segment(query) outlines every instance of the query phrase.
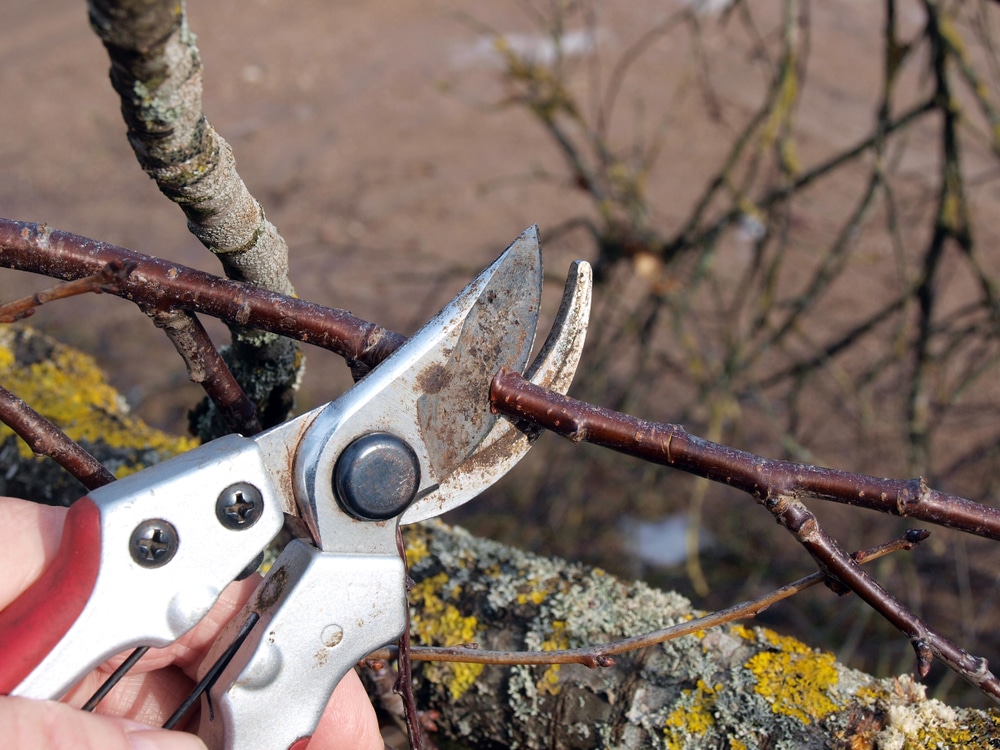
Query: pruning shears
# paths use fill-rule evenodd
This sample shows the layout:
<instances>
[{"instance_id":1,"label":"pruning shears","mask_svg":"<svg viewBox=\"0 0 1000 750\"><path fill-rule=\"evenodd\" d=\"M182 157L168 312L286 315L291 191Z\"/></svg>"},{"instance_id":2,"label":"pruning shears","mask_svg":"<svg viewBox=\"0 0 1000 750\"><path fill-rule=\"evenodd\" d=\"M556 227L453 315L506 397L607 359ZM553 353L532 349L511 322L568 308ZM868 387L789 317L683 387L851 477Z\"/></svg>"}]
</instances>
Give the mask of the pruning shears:
<instances>
[{"instance_id":1,"label":"pruning shears","mask_svg":"<svg viewBox=\"0 0 1000 750\"><path fill-rule=\"evenodd\" d=\"M576 371L589 317L591 278L587 263L573 264L552 332L527 370L539 314L542 280L537 230L531 227L412 338L341 397L255 437L227 436L92 492L71 506L56 561L0 617L0 693L56 700L101 662L130 648L168 645L200 622L230 582L259 564L260 555L284 526L295 534L241 611L220 635L202 669L200 735L210 748L233 750L255 747L298 748L307 742L332 692L345 673L368 654L398 639L406 623L405 567L397 546L398 526L434 517L480 494L522 459L539 433L492 414L488 400L491 379L500 369L522 371L530 381L565 393Z\"/></svg>"}]
</instances>

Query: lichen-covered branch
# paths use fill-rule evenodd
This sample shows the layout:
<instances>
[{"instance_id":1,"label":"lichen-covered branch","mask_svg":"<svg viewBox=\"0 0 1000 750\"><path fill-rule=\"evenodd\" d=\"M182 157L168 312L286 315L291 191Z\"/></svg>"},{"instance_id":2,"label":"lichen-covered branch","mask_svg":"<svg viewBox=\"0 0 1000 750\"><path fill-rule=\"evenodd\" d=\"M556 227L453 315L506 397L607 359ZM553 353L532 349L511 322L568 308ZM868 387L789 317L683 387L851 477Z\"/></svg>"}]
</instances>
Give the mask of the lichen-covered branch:
<instances>
[{"instance_id":1,"label":"lichen-covered branch","mask_svg":"<svg viewBox=\"0 0 1000 750\"><path fill-rule=\"evenodd\" d=\"M593 669L577 664L497 666L455 663L414 663L419 707L434 712L440 737L478 748L741 748L768 747L774 749L878 747L968 747L1000 736L1000 711L957 710L925 698L923 688L908 677L882 681L839 664L834 656L767 629L737 625L703 631L615 658L614 667ZM473 642L485 649L543 651L602 643L685 621L699 614L679 595L619 580L601 571L525 553L436 522L407 529L408 555L416 584L411 594L414 644L458 645ZM851 744L867 737L868 745Z\"/></svg>"},{"instance_id":2,"label":"lichen-covered branch","mask_svg":"<svg viewBox=\"0 0 1000 750\"><path fill-rule=\"evenodd\" d=\"M541 651L489 651L479 648L478 644L467 644L449 647L439 646L412 646L407 650L413 661L436 661L499 665L581 664L591 668L614 666L614 655L644 648L739 620L754 617L779 602L818 584L831 581L825 573L816 572L756 598L661 629L598 645L592 645L574 649L561 649ZM851 558L860 563L870 562L892 552L911 549L930 535L926 530L908 530L903 536L874 548L855 553ZM395 659L402 650L398 647L387 647L369 655L366 661Z\"/></svg>"},{"instance_id":3,"label":"lichen-covered branch","mask_svg":"<svg viewBox=\"0 0 1000 750\"><path fill-rule=\"evenodd\" d=\"M111 62L111 81L121 99L122 113L128 128L128 136L139 163L164 194L184 210L190 231L220 259L228 277L288 295L295 293L288 277L288 253L286 244L238 174L231 148L209 123L202 108L202 63L193 32L188 27L182 0L90 0L89 11L91 26L104 43ZM228 360L237 377L257 405L263 422L270 424L282 421L289 410L301 360L292 341L233 325L234 348ZM205 438L226 431L222 425L202 425ZM267 378L258 377L261 371L270 371Z\"/></svg>"},{"instance_id":4,"label":"lichen-covered branch","mask_svg":"<svg viewBox=\"0 0 1000 750\"><path fill-rule=\"evenodd\" d=\"M93 481L75 478L54 461L41 456L10 427L0 423L0 494L22 497L49 504L68 505L100 482L134 472L195 446L194 440L167 435L150 427L130 414L123 398L110 386L92 358L28 328L0 327L0 382L61 431L102 466L104 471L93 475Z\"/></svg>"}]
</instances>

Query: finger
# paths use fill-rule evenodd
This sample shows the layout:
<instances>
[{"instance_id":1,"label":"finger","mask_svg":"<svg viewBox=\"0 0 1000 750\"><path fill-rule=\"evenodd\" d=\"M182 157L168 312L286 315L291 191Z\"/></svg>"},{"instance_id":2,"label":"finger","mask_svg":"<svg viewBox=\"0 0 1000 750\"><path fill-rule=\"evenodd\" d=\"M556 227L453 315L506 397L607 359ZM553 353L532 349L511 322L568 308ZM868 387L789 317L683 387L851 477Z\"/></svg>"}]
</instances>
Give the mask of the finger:
<instances>
[{"instance_id":1,"label":"finger","mask_svg":"<svg viewBox=\"0 0 1000 750\"><path fill-rule=\"evenodd\" d=\"M4 576L0 578L0 609L4 608L35 581L56 555L67 508L47 506L9 497L0 497L0 544L3 548L4 562Z\"/></svg>"},{"instance_id":2,"label":"finger","mask_svg":"<svg viewBox=\"0 0 1000 750\"><path fill-rule=\"evenodd\" d=\"M21 698L2 697L0 701L0 726L4 727L4 746L13 750L205 750L204 744L195 736L183 733L160 730L136 723L81 712L59 703Z\"/></svg>"},{"instance_id":3,"label":"finger","mask_svg":"<svg viewBox=\"0 0 1000 750\"><path fill-rule=\"evenodd\" d=\"M152 724L162 724L188 695L193 686L197 671L205 655L225 625L242 606L253 591L260 577L254 576L246 580L232 583L223 593L208 615L178 641L164 648L149 650L143 657L100 703L97 710L104 714L130 718ZM82 706L126 657L127 653L116 656L88 675L67 694L63 701L77 707Z\"/></svg>"},{"instance_id":4,"label":"finger","mask_svg":"<svg viewBox=\"0 0 1000 750\"><path fill-rule=\"evenodd\" d=\"M308 750L335 750L339 748L355 748L359 750L384 750L385 746L379 730L378 723L373 706L356 672L352 669L343 678L334 692L308 746Z\"/></svg>"}]
</instances>

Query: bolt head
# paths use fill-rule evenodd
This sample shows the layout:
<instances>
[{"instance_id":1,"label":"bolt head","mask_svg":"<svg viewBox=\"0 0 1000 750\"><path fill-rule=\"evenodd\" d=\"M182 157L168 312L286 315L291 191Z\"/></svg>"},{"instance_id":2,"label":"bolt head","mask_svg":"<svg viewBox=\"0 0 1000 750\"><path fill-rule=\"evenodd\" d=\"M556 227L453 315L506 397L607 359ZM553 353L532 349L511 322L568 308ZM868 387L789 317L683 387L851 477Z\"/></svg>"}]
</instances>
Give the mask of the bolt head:
<instances>
[{"instance_id":1,"label":"bolt head","mask_svg":"<svg viewBox=\"0 0 1000 750\"><path fill-rule=\"evenodd\" d=\"M240 482L229 486L220 493L216 505L216 514L218 519L223 526L232 530L244 530L250 528L258 521L262 514L264 501L261 492L253 485L244 482Z\"/></svg>"},{"instance_id":2,"label":"bolt head","mask_svg":"<svg viewBox=\"0 0 1000 750\"><path fill-rule=\"evenodd\" d=\"M167 564L176 554L179 544L179 538L175 527L167 521L160 519L150 519L139 524L133 532L130 539L130 553L134 561L141 566L147 568L157 568Z\"/></svg>"},{"instance_id":3,"label":"bolt head","mask_svg":"<svg viewBox=\"0 0 1000 750\"><path fill-rule=\"evenodd\" d=\"M338 500L345 512L359 519L375 521L386 520L402 513L415 498L420 482L420 466L417 456L408 444L394 435L384 432L373 432L358 438L342 452L334 468L333 485Z\"/></svg>"}]
</instances>

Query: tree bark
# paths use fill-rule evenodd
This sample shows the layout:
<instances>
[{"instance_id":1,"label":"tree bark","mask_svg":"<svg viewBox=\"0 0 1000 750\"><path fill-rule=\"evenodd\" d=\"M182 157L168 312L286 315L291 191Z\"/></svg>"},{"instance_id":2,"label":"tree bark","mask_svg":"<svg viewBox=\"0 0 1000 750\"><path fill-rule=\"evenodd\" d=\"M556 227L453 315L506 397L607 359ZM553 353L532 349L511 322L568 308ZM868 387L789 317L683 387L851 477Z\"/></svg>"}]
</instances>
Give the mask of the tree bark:
<instances>
[{"instance_id":1,"label":"tree bark","mask_svg":"<svg viewBox=\"0 0 1000 750\"><path fill-rule=\"evenodd\" d=\"M120 98L129 140L140 164L164 194L181 207L187 217L189 230L219 258L228 277L288 295L295 294L288 276L288 247L238 173L231 146L211 126L202 108L202 64L195 37L187 24L184 3L177 0L90 0L89 11L91 25L104 44L111 62L111 81ZM223 353L228 364L255 406L265 427L282 422L290 411L302 361L295 342L270 334L233 325L233 348ZM224 434L230 430L208 400L192 421L195 431L206 440Z\"/></svg>"},{"instance_id":2,"label":"tree bark","mask_svg":"<svg viewBox=\"0 0 1000 750\"><path fill-rule=\"evenodd\" d=\"M414 663L418 706L438 712L439 735L475 748L786 748L897 748L968 747L1000 738L1000 710L955 709L925 697L923 686L906 676L882 681L836 662L834 655L811 649L800 641L748 623L723 626L618 657L613 667L592 669L576 664L508 667L426 662ZM411 593L413 644L455 645L471 642L489 650L544 650L582 647L652 631L699 615L681 595L652 589L641 582L625 582L596 569L536 556L434 522L408 529L406 539L415 585Z\"/></svg>"}]
</instances>

